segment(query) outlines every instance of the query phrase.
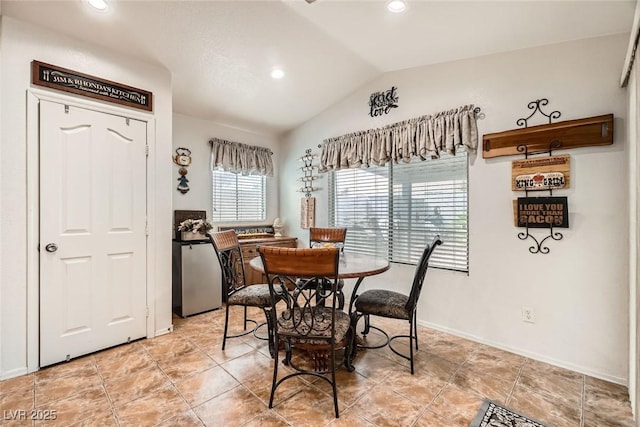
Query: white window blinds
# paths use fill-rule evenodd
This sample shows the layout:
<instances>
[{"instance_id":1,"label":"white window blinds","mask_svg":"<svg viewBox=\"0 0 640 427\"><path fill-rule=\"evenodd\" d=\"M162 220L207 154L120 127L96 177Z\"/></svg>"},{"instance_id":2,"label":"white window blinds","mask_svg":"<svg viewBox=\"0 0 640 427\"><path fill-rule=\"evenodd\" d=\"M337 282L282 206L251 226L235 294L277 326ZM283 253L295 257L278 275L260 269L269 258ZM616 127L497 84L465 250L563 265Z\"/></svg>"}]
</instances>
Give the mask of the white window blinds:
<instances>
[{"instance_id":1,"label":"white window blinds","mask_svg":"<svg viewBox=\"0 0 640 427\"><path fill-rule=\"evenodd\" d=\"M213 213L212 218L214 222L253 221L262 221L266 219L265 208L265 198L266 177L258 175L242 175L215 169L212 173L213 209Z\"/></svg>"},{"instance_id":2,"label":"white window blinds","mask_svg":"<svg viewBox=\"0 0 640 427\"><path fill-rule=\"evenodd\" d=\"M329 198L329 222L331 226L348 228L345 245L348 250L383 256L394 262L415 264L435 234L440 234L444 244L434 252L430 262L430 266L468 272L467 153L459 153L455 156L442 154L440 159L421 161L417 159L407 164L388 164L382 167L374 166L364 169L341 169L330 173Z\"/></svg>"}]
</instances>

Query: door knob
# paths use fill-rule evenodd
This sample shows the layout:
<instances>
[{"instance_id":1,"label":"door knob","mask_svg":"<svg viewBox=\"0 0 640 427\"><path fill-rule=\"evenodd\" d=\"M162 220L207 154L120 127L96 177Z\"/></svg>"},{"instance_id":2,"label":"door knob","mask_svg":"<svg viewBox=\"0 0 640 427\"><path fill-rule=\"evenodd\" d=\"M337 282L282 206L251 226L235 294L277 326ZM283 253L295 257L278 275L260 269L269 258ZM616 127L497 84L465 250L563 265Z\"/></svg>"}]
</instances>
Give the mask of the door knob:
<instances>
[{"instance_id":1,"label":"door knob","mask_svg":"<svg viewBox=\"0 0 640 427\"><path fill-rule=\"evenodd\" d=\"M56 252L58 248L58 246L54 243L50 243L45 246L45 250L48 252Z\"/></svg>"}]
</instances>

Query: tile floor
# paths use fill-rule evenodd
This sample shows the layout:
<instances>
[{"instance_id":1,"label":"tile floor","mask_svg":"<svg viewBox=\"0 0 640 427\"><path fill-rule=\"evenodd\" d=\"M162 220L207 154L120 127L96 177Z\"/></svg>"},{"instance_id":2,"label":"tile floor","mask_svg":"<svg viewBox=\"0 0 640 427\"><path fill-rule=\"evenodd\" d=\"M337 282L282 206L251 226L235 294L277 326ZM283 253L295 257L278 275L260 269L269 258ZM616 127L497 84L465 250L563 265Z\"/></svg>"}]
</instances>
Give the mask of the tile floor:
<instances>
[{"instance_id":1,"label":"tile floor","mask_svg":"<svg viewBox=\"0 0 640 427\"><path fill-rule=\"evenodd\" d=\"M174 317L174 333L117 347L44 369L36 373L0 382L0 425L121 426L373 426L428 426L447 427L468 426L485 396L555 427L602 427L633 426L627 388L419 326L420 349L416 357L416 373L411 377L407 363L386 349L360 351L355 362L356 371L351 373L342 368L338 375L340 419L334 418L330 389L324 381L310 382L303 377L283 384L276 393L274 409L267 408L273 367L266 343L250 335L228 341L226 351L220 349L225 310L219 310L183 319ZM406 322L375 319L374 323L389 330L407 330ZM20 421L20 412L42 418L55 412L56 420ZM238 308L231 321L239 325Z\"/></svg>"}]
</instances>

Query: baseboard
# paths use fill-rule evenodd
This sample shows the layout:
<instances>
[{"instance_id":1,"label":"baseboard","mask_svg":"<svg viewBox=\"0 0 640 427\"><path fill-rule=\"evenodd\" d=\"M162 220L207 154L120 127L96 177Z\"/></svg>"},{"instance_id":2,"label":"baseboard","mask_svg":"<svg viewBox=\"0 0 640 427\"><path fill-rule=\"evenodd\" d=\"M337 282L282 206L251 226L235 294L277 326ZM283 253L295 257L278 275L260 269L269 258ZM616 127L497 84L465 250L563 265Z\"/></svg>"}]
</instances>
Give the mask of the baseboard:
<instances>
[{"instance_id":1,"label":"baseboard","mask_svg":"<svg viewBox=\"0 0 640 427\"><path fill-rule=\"evenodd\" d=\"M169 326L171 327L161 329L155 331L154 337L158 337L159 336L171 333L172 331L173 333L173 325ZM149 338L153 338L153 337L149 337Z\"/></svg>"},{"instance_id":2,"label":"baseboard","mask_svg":"<svg viewBox=\"0 0 640 427\"><path fill-rule=\"evenodd\" d=\"M27 367L21 367L23 368L12 369L14 370L7 371L0 373L0 380L4 380L24 375L28 373L28 371Z\"/></svg>"},{"instance_id":3,"label":"baseboard","mask_svg":"<svg viewBox=\"0 0 640 427\"><path fill-rule=\"evenodd\" d=\"M586 375L621 385L628 386L628 380L625 378L614 376L598 372L586 367L577 365L563 361L554 359L547 356L527 351L482 338L453 329L428 322L418 321L418 324L424 326L462 338L510 352L538 361L546 363Z\"/></svg>"}]
</instances>

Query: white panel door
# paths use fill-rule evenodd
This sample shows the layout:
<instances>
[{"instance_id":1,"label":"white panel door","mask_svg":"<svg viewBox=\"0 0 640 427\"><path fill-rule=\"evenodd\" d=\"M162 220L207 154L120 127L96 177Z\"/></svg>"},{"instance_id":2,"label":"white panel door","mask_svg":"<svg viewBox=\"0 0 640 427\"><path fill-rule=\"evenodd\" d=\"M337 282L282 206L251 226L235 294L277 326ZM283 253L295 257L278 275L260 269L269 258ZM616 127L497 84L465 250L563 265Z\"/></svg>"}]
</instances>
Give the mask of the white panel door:
<instances>
[{"instance_id":1,"label":"white panel door","mask_svg":"<svg viewBox=\"0 0 640 427\"><path fill-rule=\"evenodd\" d=\"M40 105L40 366L44 366L146 336L146 122L71 106L65 111L65 105L41 100Z\"/></svg>"}]
</instances>

